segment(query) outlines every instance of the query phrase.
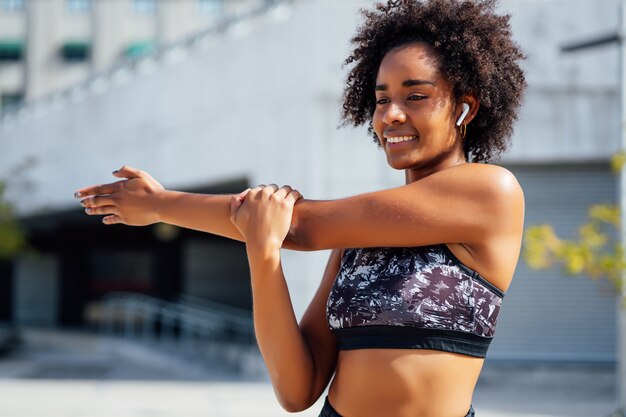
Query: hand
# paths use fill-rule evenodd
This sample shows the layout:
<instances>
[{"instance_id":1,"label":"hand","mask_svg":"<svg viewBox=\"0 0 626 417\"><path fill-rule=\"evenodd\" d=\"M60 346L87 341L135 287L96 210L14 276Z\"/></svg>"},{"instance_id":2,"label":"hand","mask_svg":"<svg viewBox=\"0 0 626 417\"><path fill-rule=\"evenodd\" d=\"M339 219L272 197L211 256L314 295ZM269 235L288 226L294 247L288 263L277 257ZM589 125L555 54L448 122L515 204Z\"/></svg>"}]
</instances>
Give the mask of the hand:
<instances>
[{"instance_id":1,"label":"hand","mask_svg":"<svg viewBox=\"0 0 626 417\"><path fill-rule=\"evenodd\" d=\"M245 238L247 246L258 246L280 248L289 230L294 204L302 195L288 185L279 188L275 183L268 186L261 185L254 188L245 190L241 193L231 198L230 213L231 221Z\"/></svg>"},{"instance_id":2,"label":"hand","mask_svg":"<svg viewBox=\"0 0 626 417\"><path fill-rule=\"evenodd\" d=\"M120 170L112 172L115 177L127 179L112 183L87 187L77 191L74 197L82 199L81 204L89 215L107 215L102 220L106 225L117 224L123 224L137 226L149 225L160 221L157 210L159 193L165 191L164 187L147 173L124 165Z\"/></svg>"}]
</instances>

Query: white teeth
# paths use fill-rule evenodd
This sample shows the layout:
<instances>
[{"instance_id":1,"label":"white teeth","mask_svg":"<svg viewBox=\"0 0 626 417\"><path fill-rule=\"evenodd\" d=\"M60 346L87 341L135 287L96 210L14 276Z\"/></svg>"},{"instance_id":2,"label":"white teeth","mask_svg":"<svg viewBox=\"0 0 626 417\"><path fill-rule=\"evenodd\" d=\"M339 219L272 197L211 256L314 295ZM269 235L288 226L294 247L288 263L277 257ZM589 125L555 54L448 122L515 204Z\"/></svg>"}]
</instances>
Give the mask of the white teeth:
<instances>
[{"instance_id":1,"label":"white teeth","mask_svg":"<svg viewBox=\"0 0 626 417\"><path fill-rule=\"evenodd\" d=\"M386 142L395 143L411 140L416 139L416 136L399 136L397 137L388 137Z\"/></svg>"}]
</instances>

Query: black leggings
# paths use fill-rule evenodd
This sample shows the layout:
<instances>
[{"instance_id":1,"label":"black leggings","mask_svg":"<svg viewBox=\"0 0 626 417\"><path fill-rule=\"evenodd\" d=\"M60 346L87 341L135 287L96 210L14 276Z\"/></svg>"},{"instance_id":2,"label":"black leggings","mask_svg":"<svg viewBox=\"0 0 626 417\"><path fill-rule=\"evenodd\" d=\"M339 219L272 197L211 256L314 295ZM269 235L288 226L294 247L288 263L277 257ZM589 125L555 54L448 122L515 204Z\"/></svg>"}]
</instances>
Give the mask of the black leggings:
<instances>
[{"instance_id":1,"label":"black leggings","mask_svg":"<svg viewBox=\"0 0 626 417\"><path fill-rule=\"evenodd\" d=\"M327 397L326 395L324 404L322 409L319 415L319 417L342 417L331 405L328 399L328 395ZM470 408L468 412L465 417L474 417L475 413L472 405L470 405Z\"/></svg>"}]
</instances>

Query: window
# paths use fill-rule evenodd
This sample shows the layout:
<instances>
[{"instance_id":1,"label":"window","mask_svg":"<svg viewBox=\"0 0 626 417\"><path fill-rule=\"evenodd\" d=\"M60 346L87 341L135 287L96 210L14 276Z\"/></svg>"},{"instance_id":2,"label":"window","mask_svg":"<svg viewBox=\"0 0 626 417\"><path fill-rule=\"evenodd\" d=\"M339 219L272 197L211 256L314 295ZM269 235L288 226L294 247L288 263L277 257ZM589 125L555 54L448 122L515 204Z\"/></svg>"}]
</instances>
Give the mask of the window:
<instances>
[{"instance_id":1,"label":"window","mask_svg":"<svg viewBox=\"0 0 626 417\"><path fill-rule=\"evenodd\" d=\"M156 0L133 0L133 8L135 13L140 14L154 14L156 11Z\"/></svg>"},{"instance_id":2,"label":"window","mask_svg":"<svg viewBox=\"0 0 626 417\"><path fill-rule=\"evenodd\" d=\"M3 11L20 11L24 9L24 0L0 0L0 6Z\"/></svg>"},{"instance_id":3,"label":"window","mask_svg":"<svg viewBox=\"0 0 626 417\"><path fill-rule=\"evenodd\" d=\"M217 15L222 14L223 10L223 0L197 0L198 11L203 14L213 15Z\"/></svg>"},{"instance_id":4,"label":"window","mask_svg":"<svg viewBox=\"0 0 626 417\"><path fill-rule=\"evenodd\" d=\"M149 54L153 52L156 48L155 42L150 41L138 41L128 45L125 50L124 55L129 58L139 58Z\"/></svg>"},{"instance_id":5,"label":"window","mask_svg":"<svg viewBox=\"0 0 626 417\"><path fill-rule=\"evenodd\" d=\"M90 11L91 1L89 0L66 0L66 10L71 13L85 13Z\"/></svg>"},{"instance_id":6,"label":"window","mask_svg":"<svg viewBox=\"0 0 626 417\"><path fill-rule=\"evenodd\" d=\"M64 43L60 50L60 54L63 59L67 62L81 62L89 60L90 56L90 44L87 42L81 42L75 41L73 42L68 42Z\"/></svg>"},{"instance_id":7,"label":"window","mask_svg":"<svg viewBox=\"0 0 626 417\"><path fill-rule=\"evenodd\" d=\"M0 110L7 110L18 106L24 101L24 95L21 91L16 93L4 93L0 95Z\"/></svg>"},{"instance_id":8,"label":"window","mask_svg":"<svg viewBox=\"0 0 626 417\"><path fill-rule=\"evenodd\" d=\"M4 41L0 40L0 62L5 61L18 61L22 59L24 46L22 41L16 40L15 41L11 40L11 41L6 40Z\"/></svg>"}]
</instances>

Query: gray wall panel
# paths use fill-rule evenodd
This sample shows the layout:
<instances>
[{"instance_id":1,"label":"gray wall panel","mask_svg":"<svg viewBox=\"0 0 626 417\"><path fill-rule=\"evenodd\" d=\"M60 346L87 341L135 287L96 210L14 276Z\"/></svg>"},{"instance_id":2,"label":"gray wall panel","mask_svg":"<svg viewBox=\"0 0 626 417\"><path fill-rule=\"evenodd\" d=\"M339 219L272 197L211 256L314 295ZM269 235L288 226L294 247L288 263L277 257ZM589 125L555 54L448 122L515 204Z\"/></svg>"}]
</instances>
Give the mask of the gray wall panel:
<instances>
[{"instance_id":1,"label":"gray wall panel","mask_svg":"<svg viewBox=\"0 0 626 417\"><path fill-rule=\"evenodd\" d=\"M506 294L495 337L488 357L494 359L514 359L615 361L616 357L616 315L617 299L607 282L595 282L583 276L572 276L562 273L559 268L538 271L530 269L521 257L512 283ZM575 238L580 225L586 218L588 208L591 204L603 202L616 202L618 178L611 173L607 165L553 165L549 166L508 166L517 177L524 190L526 202L525 228L534 224L549 223L553 225L558 235L563 238Z\"/></svg>"}]
</instances>

